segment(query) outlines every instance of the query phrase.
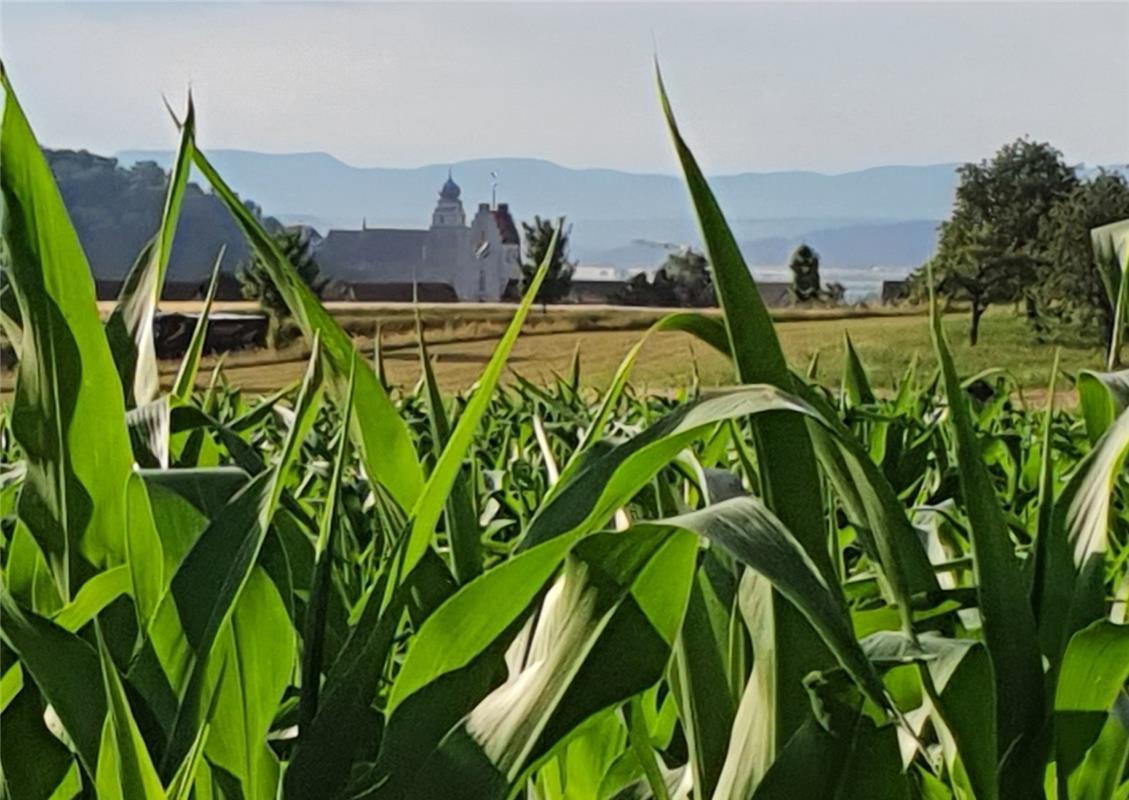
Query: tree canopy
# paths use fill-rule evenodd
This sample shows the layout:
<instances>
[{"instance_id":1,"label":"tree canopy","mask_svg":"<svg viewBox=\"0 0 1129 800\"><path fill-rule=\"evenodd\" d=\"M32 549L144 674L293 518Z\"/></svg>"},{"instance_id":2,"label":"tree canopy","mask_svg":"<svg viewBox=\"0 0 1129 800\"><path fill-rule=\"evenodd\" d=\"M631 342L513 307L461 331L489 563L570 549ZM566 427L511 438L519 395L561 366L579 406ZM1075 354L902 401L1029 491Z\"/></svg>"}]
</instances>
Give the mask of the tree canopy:
<instances>
[{"instance_id":1,"label":"tree canopy","mask_svg":"<svg viewBox=\"0 0 1129 800\"><path fill-rule=\"evenodd\" d=\"M288 306L276 287L267 268L256 254L236 272L244 299L257 301L268 318L267 342L272 348L284 345L299 335L300 331L292 320ZM311 252L311 243L306 231L300 228L285 228L272 234L281 252L295 268L299 276L317 295L326 281L320 275L320 269Z\"/></svg>"},{"instance_id":2,"label":"tree canopy","mask_svg":"<svg viewBox=\"0 0 1129 800\"><path fill-rule=\"evenodd\" d=\"M793 252L790 258L789 265L793 275L792 288L795 301L799 303L815 302L820 296L821 283L819 271L820 263L820 256L814 249L805 243L798 246Z\"/></svg>"},{"instance_id":3,"label":"tree canopy","mask_svg":"<svg viewBox=\"0 0 1129 800\"><path fill-rule=\"evenodd\" d=\"M569 240L571 228L566 226L564 216L555 223L536 214L532 222L523 222L524 258L521 266L523 292L527 289L548 251L555 230L559 229L556 247L552 255L547 273L535 300L542 304L558 302L568 294L575 265L568 257Z\"/></svg>"},{"instance_id":4,"label":"tree canopy","mask_svg":"<svg viewBox=\"0 0 1129 800\"><path fill-rule=\"evenodd\" d=\"M1129 217L1129 185L1124 176L1102 170L1089 180L1080 183L1054 206L1042 221L1039 232L1039 245L1044 257L1034 293L1037 303L1039 329L1048 333L1052 325L1066 326L1089 338L1100 337L1107 341L1113 326L1113 302L1103 282L1095 259L1090 233L1091 229Z\"/></svg>"},{"instance_id":5,"label":"tree canopy","mask_svg":"<svg viewBox=\"0 0 1129 800\"><path fill-rule=\"evenodd\" d=\"M1064 162L1062 154L1049 144L1022 138L1004 146L989 160L965 164L958 169L959 179L952 214L941 226L938 248L931 262L937 292L971 303L970 343L977 343L981 315L991 303L1025 300L1030 317L1036 314L1035 288L1045 260L1040 246L1040 230L1045 219L1058 202L1069 196L1079 184L1075 170Z\"/></svg>"}]
</instances>

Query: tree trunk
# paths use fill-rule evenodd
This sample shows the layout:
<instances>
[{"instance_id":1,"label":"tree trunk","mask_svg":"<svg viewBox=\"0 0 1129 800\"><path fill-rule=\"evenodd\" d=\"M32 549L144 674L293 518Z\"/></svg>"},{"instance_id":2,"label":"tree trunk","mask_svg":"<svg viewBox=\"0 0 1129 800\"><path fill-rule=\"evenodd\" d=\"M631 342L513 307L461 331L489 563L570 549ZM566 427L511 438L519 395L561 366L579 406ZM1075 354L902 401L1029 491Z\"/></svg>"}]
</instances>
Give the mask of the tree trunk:
<instances>
[{"instance_id":1,"label":"tree trunk","mask_svg":"<svg viewBox=\"0 0 1129 800\"><path fill-rule=\"evenodd\" d=\"M980 320L985 308L978 300L974 298L971 307L971 321L969 331L969 342L970 346L974 346L978 343Z\"/></svg>"}]
</instances>

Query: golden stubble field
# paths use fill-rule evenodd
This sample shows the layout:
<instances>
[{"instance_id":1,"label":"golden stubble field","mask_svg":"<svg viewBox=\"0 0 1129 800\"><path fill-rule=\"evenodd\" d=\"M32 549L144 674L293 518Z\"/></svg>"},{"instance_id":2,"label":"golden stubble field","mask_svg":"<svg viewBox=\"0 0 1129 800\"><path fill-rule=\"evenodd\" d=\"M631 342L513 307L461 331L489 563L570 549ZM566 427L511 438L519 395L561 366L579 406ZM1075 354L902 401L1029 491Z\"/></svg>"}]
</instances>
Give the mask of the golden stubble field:
<instances>
[{"instance_id":1,"label":"golden stubble field","mask_svg":"<svg viewBox=\"0 0 1129 800\"><path fill-rule=\"evenodd\" d=\"M785 309L774 311L780 340L793 367L804 371L818 353L817 379L824 384L838 384L842 372L843 334L848 333L878 388L892 385L915 354L926 370L934 364L925 314L915 309ZM625 354L666 310L597 306L553 306L532 311L509 360L508 381L518 375L537 383L568 373L575 352L579 350L583 385L596 389L605 387ZM509 305L455 305L421 304L420 312L437 376L444 392L467 389L476 380L514 309ZM960 371L966 376L999 366L1011 373L1023 391L1023 399L1038 403L1044 394L1056 345L1036 342L1023 321L1008 308L990 311L983 323L981 343L973 349L966 344L966 315L953 313L944 320ZM391 384L407 389L419 380L419 359L415 336L415 310L408 304L329 304L330 310L364 353L372 354L376 326L380 324L386 375ZM637 391L666 392L700 381L704 387L731 384L731 368L721 356L687 334L666 332L651 335L634 369L631 382ZM299 380L309 350L301 342L279 351L266 349L205 356L199 379L205 383L222 357L222 374L229 383L253 392L267 392ZM1099 347L1062 346L1062 367L1068 372L1102 365ZM218 311L254 311L251 303L218 303ZM162 364L162 379L170 384L179 364L173 360ZM163 310L195 311L195 304L165 303ZM11 392L13 373L3 372L3 391Z\"/></svg>"}]
</instances>

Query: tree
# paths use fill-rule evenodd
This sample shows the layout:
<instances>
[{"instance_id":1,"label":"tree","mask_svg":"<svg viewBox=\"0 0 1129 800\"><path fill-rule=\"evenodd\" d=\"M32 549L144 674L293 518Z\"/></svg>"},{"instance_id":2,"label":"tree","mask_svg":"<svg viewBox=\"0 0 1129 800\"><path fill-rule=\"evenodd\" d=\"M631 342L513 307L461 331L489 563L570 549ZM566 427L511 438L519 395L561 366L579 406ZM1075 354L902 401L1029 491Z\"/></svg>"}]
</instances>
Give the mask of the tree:
<instances>
[{"instance_id":1,"label":"tree","mask_svg":"<svg viewBox=\"0 0 1129 800\"><path fill-rule=\"evenodd\" d=\"M841 282L831 282L825 286L822 292L822 296L825 302L831 305L840 305L845 301L846 295L846 288Z\"/></svg>"},{"instance_id":2,"label":"tree","mask_svg":"<svg viewBox=\"0 0 1129 800\"><path fill-rule=\"evenodd\" d=\"M1114 308L1095 261L1090 232L1093 228L1129 217L1129 182L1120 174L1100 171L1095 177L1079 184L1053 207L1044 219L1038 233L1044 261L1034 293L1038 311L1039 330L1049 330L1049 322L1069 328L1086 338L1108 341L1114 322Z\"/></svg>"},{"instance_id":3,"label":"tree","mask_svg":"<svg viewBox=\"0 0 1129 800\"><path fill-rule=\"evenodd\" d=\"M288 343L298 335L299 330L292 320L288 306L274 284L267 269L257 255L253 256L236 274L243 297L249 300L256 300L268 319L267 344L272 347L279 347ZM304 282L317 294L325 283L317 263L310 251L311 243L306 231L300 228L284 228L271 234L276 244Z\"/></svg>"},{"instance_id":4,"label":"tree","mask_svg":"<svg viewBox=\"0 0 1129 800\"><path fill-rule=\"evenodd\" d=\"M792 288L795 299L798 303L812 302L819 298L821 285L819 272L820 260L819 254L807 244L801 244L791 255L789 266L793 274Z\"/></svg>"},{"instance_id":5,"label":"tree","mask_svg":"<svg viewBox=\"0 0 1129 800\"><path fill-rule=\"evenodd\" d=\"M687 247L670 253L655 275L654 284L670 295L674 305L685 307L710 307L716 305L716 298L708 261L702 252Z\"/></svg>"},{"instance_id":6,"label":"tree","mask_svg":"<svg viewBox=\"0 0 1129 800\"><path fill-rule=\"evenodd\" d=\"M1061 153L1048 144L1021 138L1001 148L990 160L965 164L958 169L959 181L951 217L941 225L938 249L931 262L937 291L958 299L968 299L972 304L971 343L977 342L981 314L991 303L1025 300L1029 318L1037 316L1034 292L1042 262L1039 243L1040 222L1059 201L1071 193L1079 181L1073 169L1065 164Z\"/></svg>"},{"instance_id":7,"label":"tree","mask_svg":"<svg viewBox=\"0 0 1129 800\"><path fill-rule=\"evenodd\" d=\"M556 247L552 255L547 273L535 299L543 305L560 301L568 294L575 264L568 259L568 247L571 228L566 228L564 217L560 218L555 226L551 220L535 216L532 223L523 222L524 256L521 268L523 277L522 282L523 292L527 290L547 253L555 230L559 229Z\"/></svg>"},{"instance_id":8,"label":"tree","mask_svg":"<svg viewBox=\"0 0 1129 800\"><path fill-rule=\"evenodd\" d=\"M983 314L991 304L1013 300L1019 293L1019 282L1028 259L1024 253L1001 241L997 232L988 223L970 227L943 224L938 252L934 259L934 278L938 294L970 303L969 344L975 346L978 342L980 325Z\"/></svg>"}]
</instances>

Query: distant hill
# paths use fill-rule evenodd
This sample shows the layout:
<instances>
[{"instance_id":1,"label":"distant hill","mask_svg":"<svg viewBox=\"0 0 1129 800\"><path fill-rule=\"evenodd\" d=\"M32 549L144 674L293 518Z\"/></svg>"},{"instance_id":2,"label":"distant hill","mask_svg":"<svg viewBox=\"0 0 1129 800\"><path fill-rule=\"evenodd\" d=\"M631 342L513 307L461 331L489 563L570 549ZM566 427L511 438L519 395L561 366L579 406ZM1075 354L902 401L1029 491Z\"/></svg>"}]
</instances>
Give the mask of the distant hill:
<instances>
[{"instance_id":1,"label":"distant hill","mask_svg":"<svg viewBox=\"0 0 1129 800\"><path fill-rule=\"evenodd\" d=\"M875 264L912 268L933 250L935 222L948 214L955 187L954 164L925 166L888 166L835 175L799 171L718 176L710 179L739 239L749 245L750 262L781 265L794 244L818 235L826 264L848 268ZM663 259L662 249L637 242L697 243L697 232L681 179L670 175L631 173L605 169L574 169L537 159L498 158L463 161L450 165L468 207L490 199L492 172L499 173L498 198L507 201L518 217L566 215L573 226L572 251L583 261L627 267L655 267ZM448 164L413 168L353 167L325 153L268 154L236 150L215 150L208 155L230 184L284 222L307 224L322 230L368 226L419 227L428 224L437 189L446 178ZM148 159L167 166L172 154L164 151L127 151L117 154L122 163Z\"/></svg>"},{"instance_id":2,"label":"distant hill","mask_svg":"<svg viewBox=\"0 0 1129 800\"><path fill-rule=\"evenodd\" d=\"M117 160L82 151L44 150L45 154L94 275L102 279L120 279L133 264L142 248L155 234L160 221L167 187L167 173L153 162L134 162L126 169ZM169 278L175 281L204 280L222 247L226 247L224 269L229 272L248 257L243 237L221 201L191 182L185 192L177 232L170 257ZM267 227L278 227L277 220L265 219Z\"/></svg>"},{"instance_id":3,"label":"distant hill","mask_svg":"<svg viewBox=\"0 0 1129 800\"><path fill-rule=\"evenodd\" d=\"M876 276L901 276L927 259L935 247L937 222L948 215L956 185L955 164L924 166L886 166L834 175L797 171L716 176L710 179L754 273L779 275L793 247L805 241L821 252L826 280L840 279L865 292L876 287ZM497 158L458 162L451 166L468 211L491 198L491 171L499 174L498 200L507 200L518 219L566 214L572 227L572 252L582 263L653 269L664 260L667 245L698 244L698 233L681 179L671 175L631 173L605 169L574 169L537 159ZM265 211L271 224L305 224L324 232L333 227L426 227L439 187L447 177L448 164L409 168L353 167L325 153L273 154L217 149L208 156L236 191ZM74 151L46 151L96 276L121 278L159 222L170 151L125 151L112 158ZM193 183L187 194L173 251L170 277L174 280L203 279L222 243L227 245L225 268L230 271L247 257L246 246L219 200Z\"/></svg>"},{"instance_id":4,"label":"distant hill","mask_svg":"<svg viewBox=\"0 0 1129 800\"><path fill-rule=\"evenodd\" d=\"M412 168L353 167L325 153L269 154L237 150L212 150L208 157L234 188L253 197L275 216L308 215L335 226L359 223L362 215L379 224L417 224L429 216L436 192L451 167L467 202L489 201L492 171L500 174L500 196L516 208L549 215L566 214L578 220L647 220L684 218L687 210L685 189L680 179L670 175L631 173L606 169L572 169L545 160L517 158L480 159ZM955 185L954 164L925 166L887 166L834 175L798 171L718 176L710 179L728 213L735 219L817 218L938 219L948 214ZM123 164L150 159L167 167L172 154L167 151L124 151L116 155Z\"/></svg>"}]
</instances>

